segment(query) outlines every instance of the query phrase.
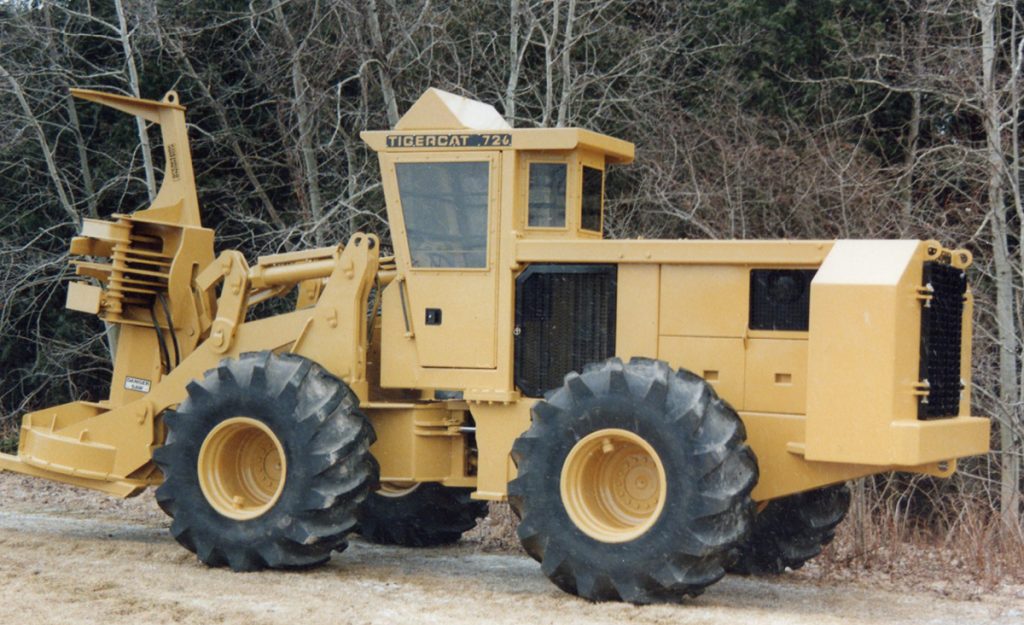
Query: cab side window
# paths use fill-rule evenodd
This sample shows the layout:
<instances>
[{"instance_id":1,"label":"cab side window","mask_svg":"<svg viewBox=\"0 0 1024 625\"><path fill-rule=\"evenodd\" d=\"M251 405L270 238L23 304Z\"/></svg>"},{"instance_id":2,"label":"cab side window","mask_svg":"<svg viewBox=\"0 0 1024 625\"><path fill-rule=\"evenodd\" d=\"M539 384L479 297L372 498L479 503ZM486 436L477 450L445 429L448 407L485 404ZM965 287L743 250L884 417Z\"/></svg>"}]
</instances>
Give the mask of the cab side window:
<instances>
[{"instance_id":1,"label":"cab side window","mask_svg":"<svg viewBox=\"0 0 1024 625\"><path fill-rule=\"evenodd\" d=\"M396 170L401 204L410 254L413 267L455 268L483 268L487 266L487 247L489 168L488 162L429 162L425 163L397 163Z\"/></svg>"},{"instance_id":2,"label":"cab side window","mask_svg":"<svg viewBox=\"0 0 1024 625\"><path fill-rule=\"evenodd\" d=\"M567 167L566 163L530 163L529 168L528 214L528 226L532 228L564 228L566 217L566 189Z\"/></svg>"},{"instance_id":3,"label":"cab side window","mask_svg":"<svg viewBox=\"0 0 1024 625\"><path fill-rule=\"evenodd\" d=\"M601 232L602 226L603 180L603 170L584 166L582 176L581 228L588 231Z\"/></svg>"}]
</instances>

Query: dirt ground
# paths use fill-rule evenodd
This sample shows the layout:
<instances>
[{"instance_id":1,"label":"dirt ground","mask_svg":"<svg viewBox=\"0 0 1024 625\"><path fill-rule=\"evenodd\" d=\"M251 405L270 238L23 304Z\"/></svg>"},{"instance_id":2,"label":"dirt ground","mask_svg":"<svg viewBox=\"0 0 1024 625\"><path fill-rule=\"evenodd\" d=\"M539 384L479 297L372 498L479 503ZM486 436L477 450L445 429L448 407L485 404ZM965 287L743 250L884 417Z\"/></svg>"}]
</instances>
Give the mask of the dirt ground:
<instances>
[{"instance_id":1,"label":"dirt ground","mask_svg":"<svg viewBox=\"0 0 1024 625\"><path fill-rule=\"evenodd\" d=\"M853 581L823 581L812 566L770 581L729 576L701 596L682 605L638 607L620 604L593 604L560 592L544 578L536 563L478 532L456 547L415 550L374 546L357 539L326 566L313 571L237 574L201 565L168 535L168 522L149 494L126 501L3 473L0 477L0 600L6 622L42 624L49 623L157 624L372 623L487 623L544 624L548 623L799 624L823 625L837 623L1024 624L1024 587L1008 585L973 593L949 593L925 583L901 586Z\"/></svg>"}]
</instances>

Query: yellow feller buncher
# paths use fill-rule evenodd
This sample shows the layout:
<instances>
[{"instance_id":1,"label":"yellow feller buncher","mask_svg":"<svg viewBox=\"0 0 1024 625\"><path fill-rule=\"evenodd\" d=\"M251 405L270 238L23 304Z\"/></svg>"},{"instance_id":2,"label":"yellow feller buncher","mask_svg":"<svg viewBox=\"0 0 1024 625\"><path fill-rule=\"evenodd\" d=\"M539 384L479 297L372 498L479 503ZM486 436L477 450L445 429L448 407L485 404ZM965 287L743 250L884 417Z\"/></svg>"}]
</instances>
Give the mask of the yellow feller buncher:
<instances>
[{"instance_id":1,"label":"yellow feller buncher","mask_svg":"<svg viewBox=\"0 0 1024 625\"><path fill-rule=\"evenodd\" d=\"M971 295L964 274L972 255L928 240L769 241L603 240L605 167L633 160L633 144L580 128L512 129L491 106L430 88L391 130L363 132L362 139L378 154L394 256L382 256L377 236L358 233L344 245L262 257L252 264L237 250L214 255L214 233L201 222L183 107L173 91L158 102L76 89L73 94L159 124L163 137L164 181L150 208L107 220L86 219L70 249L81 280L69 284L67 307L99 316L117 336L111 393L105 401L68 403L24 414L17 456L0 455L0 468L128 497L154 485L175 539L209 565L243 571L322 564L357 530L370 541L412 546L453 543L486 512L486 501L508 500L521 520L518 533L525 549L559 588L589 599L643 603L695 596L728 572L773 573L800 566L831 539L850 502L845 480L895 470L949 477L959 458L988 451L989 420L970 415ZM294 311L251 320L253 305L292 293Z\"/></svg>"}]
</instances>

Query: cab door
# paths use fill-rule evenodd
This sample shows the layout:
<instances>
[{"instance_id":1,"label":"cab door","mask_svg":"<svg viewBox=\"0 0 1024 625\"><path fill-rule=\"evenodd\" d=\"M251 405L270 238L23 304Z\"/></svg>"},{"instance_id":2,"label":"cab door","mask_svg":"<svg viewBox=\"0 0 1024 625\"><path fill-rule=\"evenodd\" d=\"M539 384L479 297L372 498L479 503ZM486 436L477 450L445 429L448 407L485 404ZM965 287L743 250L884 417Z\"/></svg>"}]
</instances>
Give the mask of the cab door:
<instances>
[{"instance_id":1,"label":"cab door","mask_svg":"<svg viewBox=\"0 0 1024 625\"><path fill-rule=\"evenodd\" d=\"M490 369L496 368L497 231L501 157L499 152L449 152L441 154L409 153L383 156L395 183L388 190L397 197L387 197L397 266L404 279L399 286L408 328L415 343L420 367Z\"/></svg>"}]
</instances>

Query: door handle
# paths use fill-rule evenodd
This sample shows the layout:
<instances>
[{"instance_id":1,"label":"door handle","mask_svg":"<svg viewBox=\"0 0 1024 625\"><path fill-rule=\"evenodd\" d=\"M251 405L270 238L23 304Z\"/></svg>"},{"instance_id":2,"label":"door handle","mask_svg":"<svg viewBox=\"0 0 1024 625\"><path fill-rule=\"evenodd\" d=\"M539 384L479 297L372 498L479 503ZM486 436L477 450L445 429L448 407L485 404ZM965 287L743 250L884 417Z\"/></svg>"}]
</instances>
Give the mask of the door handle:
<instances>
[{"instance_id":1,"label":"door handle","mask_svg":"<svg viewBox=\"0 0 1024 625\"><path fill-rule=\"evenodd\" d=\"M405 338L413 338L414 334L411 325L410 318L411 316L408 305L408 300L404 276L399 276L395 279L398 283L398 287L405 330Z\"/></svg>"}]
</instances>

